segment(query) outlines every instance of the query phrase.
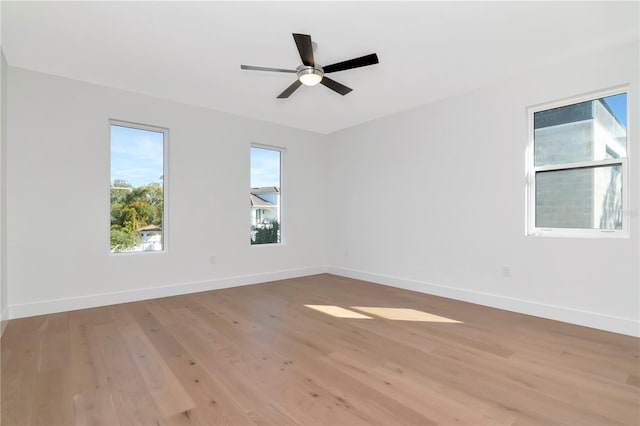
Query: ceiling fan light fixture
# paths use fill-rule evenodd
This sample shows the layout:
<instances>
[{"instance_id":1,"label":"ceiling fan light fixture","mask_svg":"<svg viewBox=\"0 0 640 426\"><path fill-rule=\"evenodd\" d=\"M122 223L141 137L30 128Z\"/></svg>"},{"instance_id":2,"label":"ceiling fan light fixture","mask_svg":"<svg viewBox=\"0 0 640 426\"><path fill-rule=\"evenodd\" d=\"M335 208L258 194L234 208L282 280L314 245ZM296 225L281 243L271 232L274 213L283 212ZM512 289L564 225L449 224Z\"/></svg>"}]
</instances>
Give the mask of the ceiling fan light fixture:
<instances>
[{"instance_id":1,"label":"ceiling fan light fixture","mask_svg":"<svg viewBox=\"0 0 640 426\"><path fill-rule=\"evenodd\" d=\"M314 86L320 83L323 78L324 74L322 68L316 67L306 66L302 66L298 68L297 73L298 78L301 83L307 86Z\"/></svg>"},{"instance_id":2,"label":"ceiling fan light fixture","mask_svg":"<svg viewBox=\"0 0 640 426\"><path fill-rule=\"evenodd\" d=\"M287 98L301 86L314 86L320 83L329 89L343 96L351 92L352 89L328 77L324 77L325 73L329 73L348 70L376 64L380 63L375 53L328 65L323 67L315 63L314 56L314 52L317 46L311 39L310 35L306 34L292 33L302 64L294 70L290 69L274 68L245 65L241 65L241 69L245 70L266 71L286 73L295 73L297 77L284 91L277 96L277 99L283 99Z\"/></svg>"}]
</instances>

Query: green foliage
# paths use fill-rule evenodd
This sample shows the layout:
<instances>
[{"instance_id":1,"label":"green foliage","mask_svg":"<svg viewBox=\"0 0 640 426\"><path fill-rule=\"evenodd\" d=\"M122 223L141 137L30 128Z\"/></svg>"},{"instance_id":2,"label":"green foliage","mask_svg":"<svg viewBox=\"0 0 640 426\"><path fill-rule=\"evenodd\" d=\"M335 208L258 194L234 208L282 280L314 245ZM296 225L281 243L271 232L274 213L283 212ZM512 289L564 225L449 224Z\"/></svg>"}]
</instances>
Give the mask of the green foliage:
<instances>
[{"instance_id":1,"label":"green foliage","mask_svg":"<svg viewBox=\"0 0 640 426\"><path fill-rule=\"evenodd\" d=\"M268 226L261 228L256 229L254 239L251 240L251 244L260 244L279 243L279 224L276 220L272 220Z\"/></svg>"},{"instance_id":2,"label":"green foliage","mask_svg":"<svg viewBox=\"0 0 640 426\"><path fill-rule=\"evenodd\" d=\"M117 188L132 188L132 185L126 181L121 179L114 179L112 187Z\"/></svg>"},{"instance_id":3,"label":"green foliage","mask_svg":"<svg viewBox=\"0 0 640 426\"><path fill-rule=\"evenodd\" d=\"M111 233L110 240L111 250L116 252L123 251L136 245L140 243L140 239L139 235L135 232L129 232L118 229L111 228Z\"/></svg>"},{"instance_id":4,"label":"green foliage","mask_svg":"<svg viewBox=\"0 0 640 426\"><path fill-rule=\"evenodd\" d=\"M139 243L139 238L136 230L147 225L155 225L162 228L163 224L164 194L162 185L158 183L152 183L148 185L134 188L127 182L122 180L114 180L111 190L111 251L118 251L131 247ZM133 243L131 235L135 236L137 242Z\"/></svg>"}]
</instances>

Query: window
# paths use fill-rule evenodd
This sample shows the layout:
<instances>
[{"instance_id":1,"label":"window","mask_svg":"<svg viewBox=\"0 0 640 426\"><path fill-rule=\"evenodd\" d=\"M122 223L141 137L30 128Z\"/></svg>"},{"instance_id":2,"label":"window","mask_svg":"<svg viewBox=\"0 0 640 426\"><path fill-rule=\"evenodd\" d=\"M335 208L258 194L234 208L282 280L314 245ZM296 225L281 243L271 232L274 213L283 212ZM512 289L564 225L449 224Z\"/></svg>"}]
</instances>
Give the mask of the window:
<instances>
[{"instance_id":1,"label":"window","mask_svg":"<svg viewBox=\"0 0 640 426\"><path fill-rule=\"evenodd\" d=\"M615 91L576 100L575 103L562 103L529 109L531 135L528 153L528 177L527 181L528 213L528 235L570 236L583 237L628 235L626 214L627 192L627 94L622 91Z\"/></svg>"},{"instance_id":2,"label":"window","mask_svg":"<svg viewBox=\"0 0 640 426\"><path fill-rule=\"evenodd\" d=\"M110 132L111 183L110 194L110 249L112 253L151 252L158 252L166 249L165 235L166 231L165 217L166 210L165 195L166 185L165 160L168 131L161 128L121 122L110 121Z\"/></svg>"},{"instance_id":3,"label":"window","mask_svg":"<svg viewBox=\"0 0 640 426\"><path fill-rule=\"evenodd\" d=\"M250 232L250 241L252 245L261 244L276 244L281 242L281 177L282 149L257 145L252 145L250 151L250 215L251 219Z\"/></svg>"}]
</instances>

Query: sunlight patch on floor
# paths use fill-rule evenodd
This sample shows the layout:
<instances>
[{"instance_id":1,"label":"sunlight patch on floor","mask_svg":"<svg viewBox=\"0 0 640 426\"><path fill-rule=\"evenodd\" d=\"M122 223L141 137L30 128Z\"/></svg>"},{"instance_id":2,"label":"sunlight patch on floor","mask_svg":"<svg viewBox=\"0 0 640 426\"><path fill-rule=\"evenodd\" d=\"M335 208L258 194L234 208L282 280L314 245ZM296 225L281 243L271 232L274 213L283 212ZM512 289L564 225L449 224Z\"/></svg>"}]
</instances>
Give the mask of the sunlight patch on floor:
<instances>
[{"instance_id":1,"label":"sunlight patch on floor","mask_svg":"<svg viewBox=\"0 0 640 426\"><path fill-rule=\"evenodd\" d=\"M373 318L357 312L352 311L347 309L332 305L304 305L304 306L335 317L344 318L369 319Z\"/></svg>"},{"instance_id":2,"label":"sunlight patch on floor","mask_svg":"<svg viewBox=\"0 0 640 426\"><path fill-rule=\"evenodd\" d=\"M404 308L370 307L352 306L349 308L389 320L425 322L450 323L461 323L463 322L449 318L413 309ZM334 317L343 318L366 319L374 319L374 318L352 310L333 305L309 305L305 304L304 306Z\"/></svg>"},{"instance_id":3,"label":"sunlight patch on floor","mask_svg":"<svg viewBox=\"0 0 640 426\"><path fill-rule=\"evenodd\" d=\"M458 323L462 322L455 320L421 311L413 309L403 308L370 307L369 307L350 306L351 308L390 320L412 321L425 322Z\"/></svg>"}]
</instances>

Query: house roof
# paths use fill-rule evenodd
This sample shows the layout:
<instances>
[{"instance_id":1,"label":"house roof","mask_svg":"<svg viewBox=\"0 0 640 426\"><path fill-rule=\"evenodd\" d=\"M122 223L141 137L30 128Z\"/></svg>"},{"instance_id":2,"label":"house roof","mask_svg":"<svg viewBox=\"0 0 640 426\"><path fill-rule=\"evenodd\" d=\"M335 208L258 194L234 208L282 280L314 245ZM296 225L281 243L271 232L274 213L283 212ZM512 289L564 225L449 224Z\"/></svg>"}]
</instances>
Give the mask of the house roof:
<instances>
[{"instance_id":1,"label":"house roof","mask_svg":"<svg viewBox=\"0 0 640 426\"><path fill-rule=\"evenodd\" d=\"M252 207L269 208L276 207L276 205L257 196L251 193L250 196L250 202Z\"/></svg>"},{"instance_id":2,"label":"house roof","mask_svg":"<svg viewBox=\"0 0 640 426\"><path fill-rule=\"evenodd\" d=\"M156 225L149 225L136 229L137 232L148 231L158 231L158 232L162 231L161 227L160 227Z\"/></svg>"},{"instance_id":3,"label":"house roof","mask_svg":"<svg viewBox=\"0 0 640 426\"><path fill-rule=\"evenodd\" d=\"M273 186L267 186L265 187L258 187L252 188L251 187L250 192L254 194L280 192L279 187Z\"/></svg>"}]
</instances>

